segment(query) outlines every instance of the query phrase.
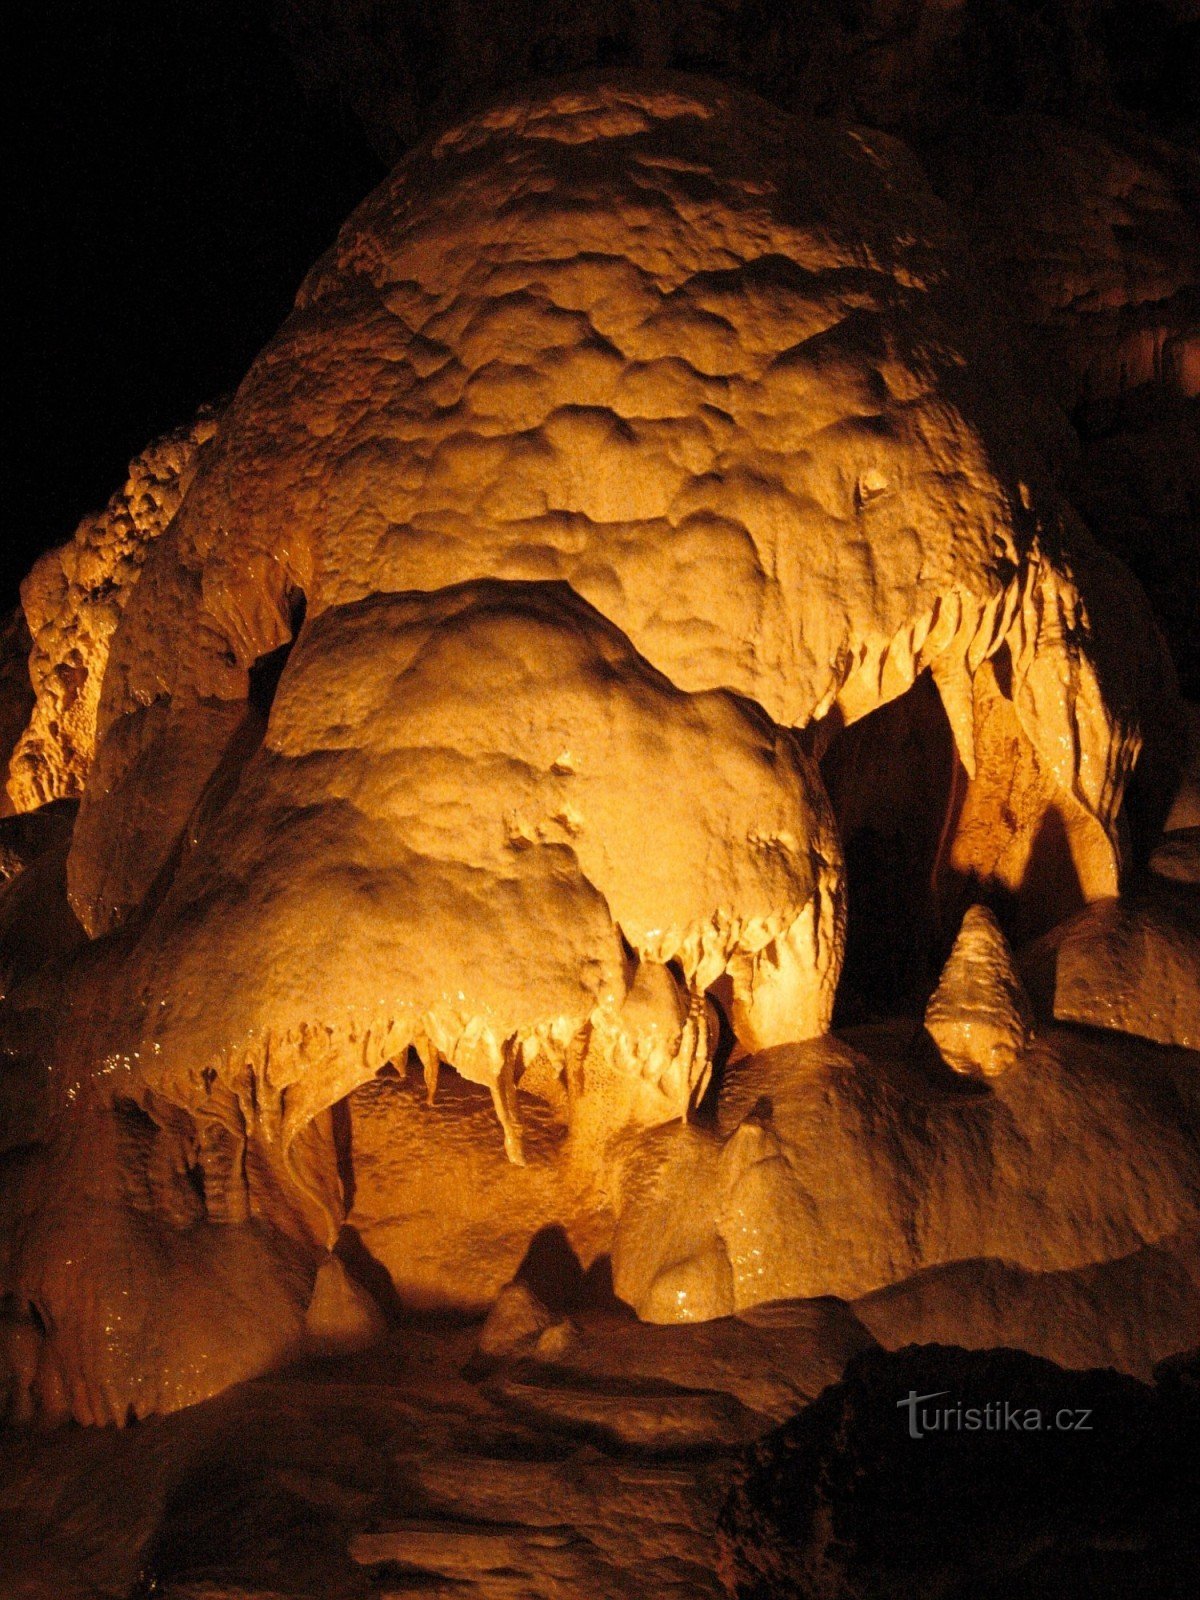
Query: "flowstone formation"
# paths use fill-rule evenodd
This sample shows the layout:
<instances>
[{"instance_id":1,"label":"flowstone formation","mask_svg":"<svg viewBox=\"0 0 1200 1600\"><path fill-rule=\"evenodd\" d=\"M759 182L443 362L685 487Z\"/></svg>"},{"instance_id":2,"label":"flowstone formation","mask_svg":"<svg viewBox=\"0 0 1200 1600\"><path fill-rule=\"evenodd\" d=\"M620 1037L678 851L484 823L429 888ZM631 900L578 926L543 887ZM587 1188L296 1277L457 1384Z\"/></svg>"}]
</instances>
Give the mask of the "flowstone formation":
<instances>
[{"instance_id":1,"label":"flowstone formation","mask_svg":"<svg viewBox=\"0 0 1200 1600\"><path fill-rule=\"evenodd\" d=\"M348 1266L396 1303L482 1311L517 1272L535 1234L556 1229L587 1268L611 1252L616 1291L650 1321L721 1317L781 1298L869 1299L932 1269L976 1271L919 1309L993 1331L992 1268L1066 1276L1121 1263L1169 1308L1115 1357L1135 1369L1175 1348L1192 1316L1200 1182L1193 1060L1031 1034L1020 977L992 913L970 910L927 1015L841 1041L829 1037L847 940L846 798L871 770L874 806L922 809L929 868L909 937L950 948L965 884L1029 932L1118 894L1131 854L1124 793L1145 746L1160 774L1179 756L1172 670L1133 579L1095 544L1054 481L1061 436L1048 409L1023 397L952 225L905 149L885 135L795 119L747 95L690 78L584 80L495 108L423 144L352 217L185 473L171 524L140 545L119 604L99 585L35 630L39 705L13 764L13 799L83 791L70 838L19 875L0 907L6 1153L0 1173L0 1330L14 1411L113 1422L185 1405L301 1352L370 1336L377 1319ZM45 795L31 777L65 668L41 668L104 602L94 753L78 740ZM916 745L938 718L950 749L945 792L925 791L872 743L901 704ZM1099 1316L1081 1348L1108 1358L1115 1336ZM917 1313L884 1304L881 1329Z\"/></svg>"},{"instance_id":2,"label":"flowstone formation","mask_svg":"<svg viewBox=\"0 0 1200 1600\"><path fill-rule=\"evenodd\" d=\"M28 811L60 799L77 798L83 790L95 746L97 711L110 643L152 541L161 535L173 519L194 473L198 452L216 430L216 413L205 406L191 424L155 441L130 463L128 480L101 513L83 519L70 542L43 555L22 584L22 605L33 643L27 665L35 693L35 705L8 764L7 799L17 811Z\"/></svg>"}]
</instances>

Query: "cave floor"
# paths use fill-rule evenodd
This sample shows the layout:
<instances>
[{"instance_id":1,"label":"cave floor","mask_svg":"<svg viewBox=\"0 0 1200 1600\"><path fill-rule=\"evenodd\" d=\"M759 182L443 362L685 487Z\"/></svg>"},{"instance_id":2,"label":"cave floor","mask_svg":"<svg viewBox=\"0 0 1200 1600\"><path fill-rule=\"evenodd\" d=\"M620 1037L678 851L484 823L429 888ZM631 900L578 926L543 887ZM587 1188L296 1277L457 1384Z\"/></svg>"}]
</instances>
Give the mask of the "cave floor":
<instances>
[{"instance_id":1,"label":"cave floor","mask_svg":"<svg viewBox=\"0 0 1200 1600\"><path fill-rule=\"evenodd\" d=\"M517 1597L703 1597L723 1594L715 1572L713 1528L743 1445L795 1410L834 1377L825 1311L815 1302L748 1321L652 1330L606 1311L574 1326L563 1362L483 1364L475 1354L478 1326L422 1320L397 1328L387 1345L357 1356L324 1357L246 1384L183 1412L120 1430L7 1431L0 1468L0 1568L10 1600L157 1596L180 1600L318 1600L399 1595Z\"/></svg>"}]
</instances>

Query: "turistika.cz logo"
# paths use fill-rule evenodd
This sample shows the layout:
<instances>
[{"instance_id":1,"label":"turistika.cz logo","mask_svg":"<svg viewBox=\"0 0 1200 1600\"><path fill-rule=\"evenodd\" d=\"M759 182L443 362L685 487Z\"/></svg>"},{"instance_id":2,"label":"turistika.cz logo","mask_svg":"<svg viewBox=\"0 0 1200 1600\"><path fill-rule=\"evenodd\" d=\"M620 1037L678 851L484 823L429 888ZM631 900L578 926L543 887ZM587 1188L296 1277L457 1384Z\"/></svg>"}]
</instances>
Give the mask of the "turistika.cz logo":
<instances>
[{"instance_id":1,"label":"turistika.cz logo","mask_svg":"<svg viewBox=\"0 0 1200 1600\"><path fill-rule=\"evenodd\" d=\"M937 1391L926 1394L909 1391L907 1397L897 1401L897 1408L908 1410L908 1428L910 1437L919 1438L935 1433L1011 1432L1073 1432L1092 1431L1092 1408L1061 1408L1052 1413L1010 1401L992 1401L980 1406L956 1402L946 1406L929 1405L928 1402L944 1399L952 1391Z\"/></svg>"}]
</instances>

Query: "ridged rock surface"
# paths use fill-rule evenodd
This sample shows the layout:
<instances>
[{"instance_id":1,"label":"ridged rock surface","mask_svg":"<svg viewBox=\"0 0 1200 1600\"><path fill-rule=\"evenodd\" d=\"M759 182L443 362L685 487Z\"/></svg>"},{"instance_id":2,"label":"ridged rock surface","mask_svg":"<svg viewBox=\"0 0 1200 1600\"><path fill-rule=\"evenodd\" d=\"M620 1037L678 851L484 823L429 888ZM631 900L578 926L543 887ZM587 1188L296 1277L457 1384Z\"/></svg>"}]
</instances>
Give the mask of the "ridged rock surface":
<instances>
[{"instance_id":1,"label":"ridged rock surface","mask_svg":"<svg viewBox=\"0 0 1200 1600\"><path fill-rule=\"evenodd\" d=\"M0 765L6 771L14 748L25 730L33 709L34 697L29 674L29 656L32 642L22 609L18 607L0 625ZM6 791L0 798L0 817L10 815L15 808Z\"/></svg>"},{"instance_id":2,"label":"ridged rock surface","mask_svg":"<svg viewBox=\"0 0 1200 1600\"><path fill-rule=\"evenodd\" d=\"M961 245L910 156L886 137L796 121L751 98L690 79L597 83L499 107L419 148L358 211L304 285L295 312L241 385L167 539L159 540L116 639L100 707L97 777L86 795L71 864L72 899L92 932L125 918L166 863L221 748L211 718L248 695L250 667L292 636L302 599L310 617L374 593L438 588L478 577L568 582L682 690L735 689L784 725L853 720L907 689L924 667L932 668L969 771L974 767L970 680L988 657L1005 650L1016 717L1053 776L1062 806L1094 830L1093 895L1116 888L1116 811L1140 738L1141 701L1164 693L1153 635L1129 625L1138 604L1126 575L1102 558L1045 483L1043 443L961 271Z\"/></svg>"},{"instance_id":3,"label":"ridged rock surface","mask_svg":"<svg viewBox=\"0 0 1200 1600\"><path fill-rule=\"evenodd\" d=\"M937 987L925 1011L925 1026L947 1065L958 1073L994 1077L1016 1064L1026 1046L1032 1016L1006 940L994 916L986 907L974 906L967 911Z\"/></svg>"},{"instance_id":4,"label":"ridged rock surface","mask_svg":"<svg viewBox=\"0 0 1200 1600\"><path fill-rule=\"evenodd\" d=\"M45 718L81 708L72 747L42 745L54 784L81 775L100 670L96 739L72 840L22 872L0 905L8 1003L0 1022L0 1093L24 1108L0 1174L0 1350L14 1411L110 1422L186 1405L309 1349L359 1335L363 1310L327 1266L339 1238L388 1298L477 1310L512 1278L533 1235L557 1223L589 1265L612 1243L618 1290L649 1320L712 1318L781 1298L866 1295L930 1267L995 1258L1032 1272L1085 1270L1184 1234L1197 1220L1194 1102L1162 1063L1057 1034L980 1084L946 1072L918 1031L870 1056L825 1038L841 961L845 872L813 753L926 677L958 754L942 838L953 867L1038 892L1043 835L1062 834L1078 900L1116 891L1123 847L1122 797L1147 730L1169 721L1171 679L1136 585L1092 542L1051 482L1045 435L973 290L963 246L910 155L886 136L797 120L702 80L576 82L488 110L420 147L352 217L224 414L167 529L145 544L129 505L44 575ZM745 1438L745 1406L585 1393L519 1400L551 1421L561 1411L619 1443ZM722 1084L717 1131L694 1121L721 1033L743 1053ZM1003 860L982 871L995 817L1004 821ZM183 467L146 514L165 521ZM381 1562L420 1547L398 1530ZM975 843L954 855L956 815Z\"/></svg>"},{"instance_id":5,"label":"ridged rock surface","mask_svg":"<svg viewBox=\"0 0 1200 1600\"><path fill-rule=\"evenodd\" d=\"M25 812L57 799L77 797L83 789L95 747L97 710L112 636L153 541L163 533L179 506L194 473L198 451L215 430L213 413L203 409L194 422L155 441L130 463L127 481L101 512L83 519L71 540L41 557L21 586L22 605L33 642L28 667L37 697L32 712L10 758L7 789L11 806Z\"/></svg>"},{"instance_id":6,"label":"ridged rock surface","mask_svg":"<svg viewBox=\"0 0 1200 1600\"><path fill-rule=\"evenodd\" d=\"M257 1078L254 1106L280 1120L285 1140L413 1045L435 1077L439 1059L494 1091L510 1154L520 1155L514 1078L561 1110L578 1139L604 1140L626 1125L652 1125L684 1114L707 1082L712 1045L703 992L726 977L733 1027L748 1049L824 1033L831 1018L842 941L841 856L814 765L792 737L728 693L682 694L640 659L616 630L569 591L553 586L483 583L429 595L383 596L327 609L305 626L278 692L265 738L219 818L196 825L194 845L131 960L131 986L156 998L138 1041L155 1093L197 1110L215 1079L241 1096L247 1071Z\"/></svg>"}]
</instances>

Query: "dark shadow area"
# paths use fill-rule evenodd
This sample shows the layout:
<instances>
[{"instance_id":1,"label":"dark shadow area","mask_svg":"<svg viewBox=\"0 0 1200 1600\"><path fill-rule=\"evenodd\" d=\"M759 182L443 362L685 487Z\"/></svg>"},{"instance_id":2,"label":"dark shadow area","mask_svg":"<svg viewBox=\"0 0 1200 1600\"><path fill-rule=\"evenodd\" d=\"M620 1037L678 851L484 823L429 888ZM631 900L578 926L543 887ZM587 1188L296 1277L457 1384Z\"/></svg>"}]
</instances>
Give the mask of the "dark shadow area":
<instances>
[{"instance_id":1,"label":"dark shadow area","mask_svg":"<svg viewBox=\"0 0 1200 1600\"><path fill-rule=\"evenodd\" d=\"M712 1056L711 1074L703 1095L689 1113L689 1119L705 1127L715 1126L721 1084L738 1044L730 1020L732 1001L732 981L727 974L723 974L706 992L717 1026L717 1036Z\"/></svg>"},{"instance_id":2,"label":"dark shadow area","mask_svg":"<svg viewBox=\"0 0 1200 1600\"><path fill-rule=\"evenodd\" d=\"M542 1227L533 1237L524 1258L515 1275L515 1281L523 1284L555 1315L564 1316L578 1305L584 1286L584 1269L561 1224Z\"/></svg>"},{"instance_id":3,"label":"dark shadow area","mask_svg":"<svg viewBox=\"0 0 1200 1600\"><path fill-rule=\"evenodd\" d=\"M369 1292L389 1322L396 1323L404 1320L407 1310L399 1296L386 1269L368 1250L354 1226L347 1224L342 1227L334 1248L334 1253L342 1262L350 1276Z\"/></svg>"},{"instance_id":4,"label":"dark shadow area","mask_svg":"<svg viewBox=\"0 0 1200 1600\"><path fill-rule=\"evenodd\" d=\"M356 1188L352 1150L352 1128L348 1098L344 1098L331 1107L331 1129L338 1176L342 1191L345 1214L353 1209Z\"/></svg>"},{"instance_id":5,"label":"dark shadow area","mask_svg":"<svg viewBox=\"0 0 1200 1600\"><path fill-rule=\"evenodd\" d=\"M75 0L17 0L10 17L11 151L8 274L19 316L12 322L9 407L10 511L0 563L0 612L16 603L16 585L42 550L69 538L81 516L100 508L125 480L127 463L152 440L235 388L253 357L286 316L303 275L385 169L344 107L307 96L271 27L267 0L206 0L201 6L170 6L139 0L94 6Z\"/></svg>"},{"instance_id":6,"label":"dark shadow area","mask_svg":"<svg viewBox=\"0 0 1200 1600\"><path fill-rule=\"evenodd\" d=\"M258 658L249 669L249 687L248 696L250 703L260 714L265 722L269 715L283 672L304 622L307 606L306 596L298 589L289 598L289 619L290 637L282 645Z\"/></svg>"},{"instance_id":7,"label":"dark shadow area","mask_svg":"<svg viewBox=\"0 0 1200 1600\"><path fill-rule=\"evenodd\" d=\"M842 1026L920 1009L940 968L948 943L935 883L942 834L952 805L958 760L950 727L930 674L923 673L908 692L837 733L819 764L842 837L847 872L848 916L846 959L838 994L835 1022Z\"/></svg>"},{"instance_id":8,"label":"dark shadow area","mask_svg":"<svg viewBox=\"0 0 1200 1600\"><path fill-rule=\"evenodd\" d=\"M611 1256L606 1254L597 1258L584 1275L577 1307L578 1312L603 1312L620 1316L626 1320L636 1322L636 1314L626 1302L618 1298L615 1292Z\"/></svg>"}]
</instances>

